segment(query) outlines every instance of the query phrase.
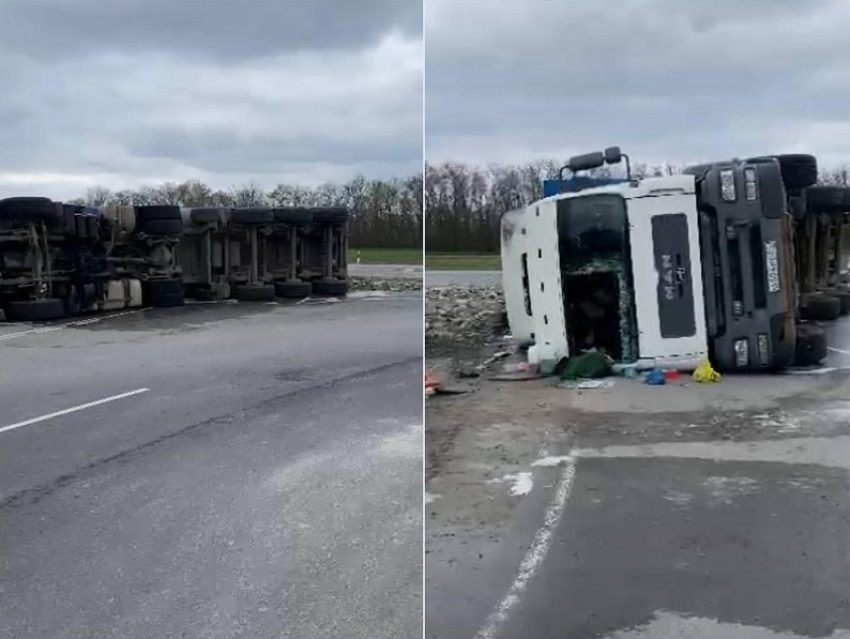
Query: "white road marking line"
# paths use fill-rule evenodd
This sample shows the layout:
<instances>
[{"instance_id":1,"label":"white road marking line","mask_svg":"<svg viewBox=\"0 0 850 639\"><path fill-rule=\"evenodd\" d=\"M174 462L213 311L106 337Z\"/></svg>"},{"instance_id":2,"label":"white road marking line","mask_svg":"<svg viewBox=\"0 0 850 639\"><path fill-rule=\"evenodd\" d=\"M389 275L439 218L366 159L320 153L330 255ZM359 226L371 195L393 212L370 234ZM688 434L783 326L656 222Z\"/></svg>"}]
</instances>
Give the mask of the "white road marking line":
<instances>
[{"instance_id":1,"label":"white road marking line","mask_svg":"<svg viewBox=\"0 0 850 639\"><path fill-rule=\"evenodd\" d=\"M495 639L499 630L508 618L510 612L518 603L529 582L540 566L548 551L554 531L564 511L572 489L575 473L575 460L571 458L566 464L552 501L545 514L543 526L538 530L532 543L521 563L517 577L500 603L488 617L484 626L476 635L476 639Z\"/></svg>"},{"instance_id":2,"label":"white road marking line","mask_svg":"<svg viewBox=\"0 0 850 639\"><path fill-rule=\"evenodd\" d=\"M828 347L828 350L834 352L846 355L850 355L850 351L836 348L832 347Z\"/></svg>"},{"instance_id":3,"label":"white road marking line","mask_svg":"<svg viewBox=\"0 0 850 639\"><path fill-rule=\"evenodd\" d=\"M133 310L101 316L97 316L65 323L59 325L35 328L8 334L0 335L0 341L3 341L28 335L39 334L61 330L68 327L76 326L80 326L97 323L106 320L137 313L146 310L146 307Z\"/></svg>"},{"instance_id":4,"label":"white road marking line","mask_svg":"<svg viewBox=\"0 0 850 639\"><path fill-rule=\"evenodd\" d=\"M151 389L145 388L141 388L135 390L80 405L27 420L13 424L0 428L0 433L48 420L61 416L104 404L132 396L147 392Z\"/></svg>"}]
</instances>

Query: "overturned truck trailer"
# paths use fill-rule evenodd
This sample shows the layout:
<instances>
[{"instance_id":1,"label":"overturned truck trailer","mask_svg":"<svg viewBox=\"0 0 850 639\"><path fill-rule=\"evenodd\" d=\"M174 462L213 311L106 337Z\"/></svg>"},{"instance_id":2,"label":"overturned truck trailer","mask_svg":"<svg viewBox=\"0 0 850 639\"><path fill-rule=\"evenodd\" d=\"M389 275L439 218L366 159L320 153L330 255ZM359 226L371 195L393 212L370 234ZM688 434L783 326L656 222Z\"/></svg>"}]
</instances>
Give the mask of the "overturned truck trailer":
<instances>
[{"instance_id":1,"label":"overturned truck trailer","mask_svg":"<svg viewBox=\"0 0 850 639\"><path fill-rule=\"evenodd\" d=\"M59 203L46 198L24 197L0 200L0 308L10 321L35 321L57 319L92 311L139 307L143 305L171 306L183 303L183 288L174 252L182 231L182 220L179 208L168 206L96 208Z\"/></svg>"},{"instance_id":2,"label":"overturned truck trailer","mask_svg":"<svg viewBox=\"0 0 850 639\"><path fill-rule=\"evenodd\" d=\"M208 208L182 209L176 206L108 206L101 209L54 202L46 198L25 197L0 200L0 311L11 321L43 321L78 315L85 312L150 306L163 307L182 305L187 295L201 299L223 299L231 297L246 301L267 301L276 297L295 298L311 295L345 295L348 289L347 274L348 210L343 208L253 208L231 209Z\"/></svg>"},{"instance_id":3,"label":"overturned truck trailer","mask_svg":"<svg viewBox=\"0 0 850 639\"><path fill-rule=\"evenodd\" d=\"M189 296L201 299L225 299L231 297L246 301L268 301L276 298L302 298L311 295L346 295L348 288L347 276L348 210L343 208L254 208L244 209L192 208L183 210L184 231L177 253L177 258Z\"/></svg>"}]
</instances>

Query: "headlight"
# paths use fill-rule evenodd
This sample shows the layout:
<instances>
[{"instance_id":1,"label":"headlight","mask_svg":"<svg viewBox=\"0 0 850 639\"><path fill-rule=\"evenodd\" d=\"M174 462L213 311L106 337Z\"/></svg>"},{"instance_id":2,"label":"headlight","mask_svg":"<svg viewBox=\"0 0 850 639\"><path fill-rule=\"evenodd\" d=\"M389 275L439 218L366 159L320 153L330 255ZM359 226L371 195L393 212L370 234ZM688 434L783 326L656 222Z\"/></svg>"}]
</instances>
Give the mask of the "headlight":
<instances>
[{"instance_id":1,"label":"headlight","mask_svg":"<svg viewBox=\"0 0 850 639\"><path fill-rule=\"evenodd\" d=\"M734 201L736 198L734 172L734 170L729 169L725 170L721 170L720 174L721 190L721 195L724 201Z\"/></svg>"},{"instance_id":2,"label":"headlight","mask_svg":"<svg viewBox=\"0 0 850 639\"><path fill-rule=\"evenodd\" d=\"M749 360L748 342L745 338L734 341L735 360L737 367L744 367L748 364Z\"/></svg>"},{"instance_id":3,"label":"headlight","mask_svg":"<svg viewBox=\"0 0 850 639\"><path fill-rule=\"evenodd\" d=\"M762 366L767 366L770 360L769 343L768 334L759 334L757 340L759 361Z\"/></svg>"},{"instance_id":4,"label":"headlight","mask_svg":"<svg viewBox=\"0 0 850 639\"><path fill-rule=\"evenodd\" d=\"M757 198L757 191L756 172L755 168L747 168L744 170L745 184L745 196L747 201L755 201ZM734 185L733 187L733 194L734 192Z\"/></svg>"}]
</instances>

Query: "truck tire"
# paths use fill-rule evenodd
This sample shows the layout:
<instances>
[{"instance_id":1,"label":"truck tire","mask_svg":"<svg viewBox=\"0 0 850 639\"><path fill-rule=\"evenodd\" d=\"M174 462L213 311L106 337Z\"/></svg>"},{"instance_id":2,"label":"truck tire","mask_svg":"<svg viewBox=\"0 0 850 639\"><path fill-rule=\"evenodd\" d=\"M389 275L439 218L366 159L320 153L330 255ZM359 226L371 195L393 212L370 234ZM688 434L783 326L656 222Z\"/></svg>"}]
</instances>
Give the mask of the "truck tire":
<instances>
[{"instance_id":1,"label":"truck tire","mask_svg":"<svg viewBox=\"0 0 850 639\"><path fill-rule=\"evenodd\" d=\"M150 206L141 206L135 207L135 214L137 223L152 220L182 220L181 210L178 206L166 205L154 205Z\"/></svg>"},{"instance_id":2,"label":"truck tire","mask_svg":"<svg viewBox=\"0 0 850 639\"><path fill-rule=\"evenodd\" d=\"M277 297L292 299L309 297L313 289L311 282L295 281L282 281L275 284L275 293Z\"/></svg>"},{"instance_id":3,"label":"truck tire","mask_svg":"<svg viewBox=\"0 0 850 639\"><path fill-rule=\"evenodd\" d=\"M787 190L798 190L809 187L817 182L818 176L817 160L814 156L807 154L780 154L782 155L769 156L776 159L779 163L784 184ZM746 161L757 161L766 159L768 158L754 158Z\"/></svg>"},{"instance_id":4,"label":"truck tire","mask_svg":"<svg viewBox=\"0 0 850 639\"><path fill-rule=\"evenodd\" d=\"M274 223L301 224L308 224L313 222L314 218L314 214L311 210L299 207L285 207L273 209Z\"/></svg>"},{"instance_id":5,"label":"truck tire","mask_svg":"<svg viewBox=\"0 0 850 639\"><path fill-rule=\"evenodd\" d=\"M62 209L50 199L41 197L13 197L0 200L0 219L23 221L43 221L49 223L57 223L64 220Z\"/></svg>"},{"instance_id":6,"label":"truck tire","mask_svg":"<svg viewBox=\"0 0 850 639\"><path fill-rule=\"evenodd\" d=\"M8 304L7 311L8 319L12 321L22 321L26 322L35 321L47 321L60 319L65 317L65 307L62 299L51 298L44 299L21 301L15 301Z\"/></svg>"},{"instance_id":7,"label":"truck tire","mask_svg":"<svg viewBox=\"0 0 850 639\"><path fill-rule=\"evenodd\" d=\"M159 308L179 306L185 304L185 288L183 280L179 278L159 278L147 280L143 284L143 305L146 306Z\"/></svg>"},{"instance_id":8,"label":"truck tire","mask_svg":"<svg viewBox=\"0 0 850 639\"><path fill-rule=\"evenodd\" d=\"M841 214L846 212L850 212L850 205L847 204L850 199L850 187L816 185L806 189L805 194L807 213L811 215L824 214Z\"/></svg>"},{"instance_id":9,"label":"truck tire","mask_svg":"<svg viewBox=\"0 0 850 639\"><path fill-rule=\"evenodd\" d=\"M100 218L93 216L85 216L86 232L88 238L96 240L100 238Z\"/></svg>"},{"instance_id":10,"label":"truck tire","mask_svg":"<svg viewBox=\"0 0 850 639\"><path fill-rule=\"evenodd\" d=\"M846 315L850 314L850 291L836 288L824 289L822 292L827 296L836 298L839 300L841 308L841 315Z\"/></svg>"},{"instance_id":11,"label":"truck tire","mask_svg":"<svg viewBox=\"0 0 850 639\"><path fill-rule=\"evenodd\" d=\"M241 225L264 225L273 223L274 219L274 215L271 208L244 208L242 209L233 209L231 213L231 219L233 223Z\"/></svg>"},{"instance_id":12,"label":"truck tire","mask_svg":"<svg viewBox=\"0 0 850 639\"><path fill-rule=\"evenodd\" d=\"M340 224L344 223L348 220L349 214L348 210L343 207L325 207L321 208L313 209L313 220L315 223L326 224Z\"/></svg>"},{"instance_id":13,"label":"truck tire","mask_svg":"<svg viewBox=\"0 0 850 639\"><path fill-rule=\"evenodd\" d=\"M177 236L181 234L183 228L181 219L176 220L172 219L152 219L138 222L136 229L142 233L153 236Z\"/></svg>"},{"instance_id":14,"label":"truck tire","mask_svg":"<svg viewBox=\"0 0 850 639\"><path fill-rule=\"evenodd\" d=\"M189 216L191 221L196 224L202 225L227 221L226 220L226 215L229 209L203 207L205 208L194 208L190 210Z\"/></svg>"},{"instance_id":15,"label":"truck tire","mask_svg":"<svg viewBox=\"0 0 850 639\"><path fill-rule=\"evenodd\" d=\"M317 280L312 283L313 292L318 295L331 296L345 296L348 291L348 282L344 280L326 280Z\"/></svg>"},{"instance_id":16,"label":"truck tire","mask_svg":"<svg viewBox=\"0 0 850 639\"><path fill-rule=\"evenodd\" d=\"M826 335L823 329L812 325L802 324L796 326L796 348L795 353L794 366L805 367L816 365L822 362L827 357L827 344Z\"/></svg>"},{"instance_id":17,"label":"truck tire","mask_svg":"<svg viewBox=\"0 0 850 639\"><path fill-rule=\"evenodd\" d=\"M248 302L263 302L274 301L276 291L274 285L256 284L247 284L236 288L235 296L237 300Z\"/></svg>"},{"instance_id":18,"label":"truck tire","mask_svg":"<svg viewBox=\"0 0 850 639\"><path fill-rule=\"evenodd\" d=\"M841 302L837 298L821 294L809 296L804 306L801 307L801 317L806 320L815 321L829 321L837 319L841 313Z\"/></svg>"}]
</instances>

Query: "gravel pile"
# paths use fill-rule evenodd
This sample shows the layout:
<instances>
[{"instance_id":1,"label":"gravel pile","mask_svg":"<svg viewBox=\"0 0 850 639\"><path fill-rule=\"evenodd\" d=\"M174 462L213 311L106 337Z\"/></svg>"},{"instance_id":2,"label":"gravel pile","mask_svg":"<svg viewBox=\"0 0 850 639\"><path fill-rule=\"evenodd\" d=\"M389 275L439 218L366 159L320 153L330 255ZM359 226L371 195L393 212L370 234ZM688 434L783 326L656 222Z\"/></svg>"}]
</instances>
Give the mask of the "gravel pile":
<instances>
[{"instance_id":1,"label":"gravel pile","mask_svg":"<svg viewBox=\"0 0 850 639\"><path fill-rule=\"evenodd\" d=\"M459 344L467 346L482 344L504 332L504 299L501 287L451 286L429 287L426 292L425 315L426 346L432 347Z\"/></svg>"},{"instance_id":2,"label":"gravel pile","mask_svg":"<svg viewBox=\"0 0 850 639\"><path fill-rule=\"evenodd\" d=\"M373 291L377 290L394 292L420 290L423 288L422 278L363 277L349 277L349 290L358 291Z\"/></svg>"}]
</instances>

